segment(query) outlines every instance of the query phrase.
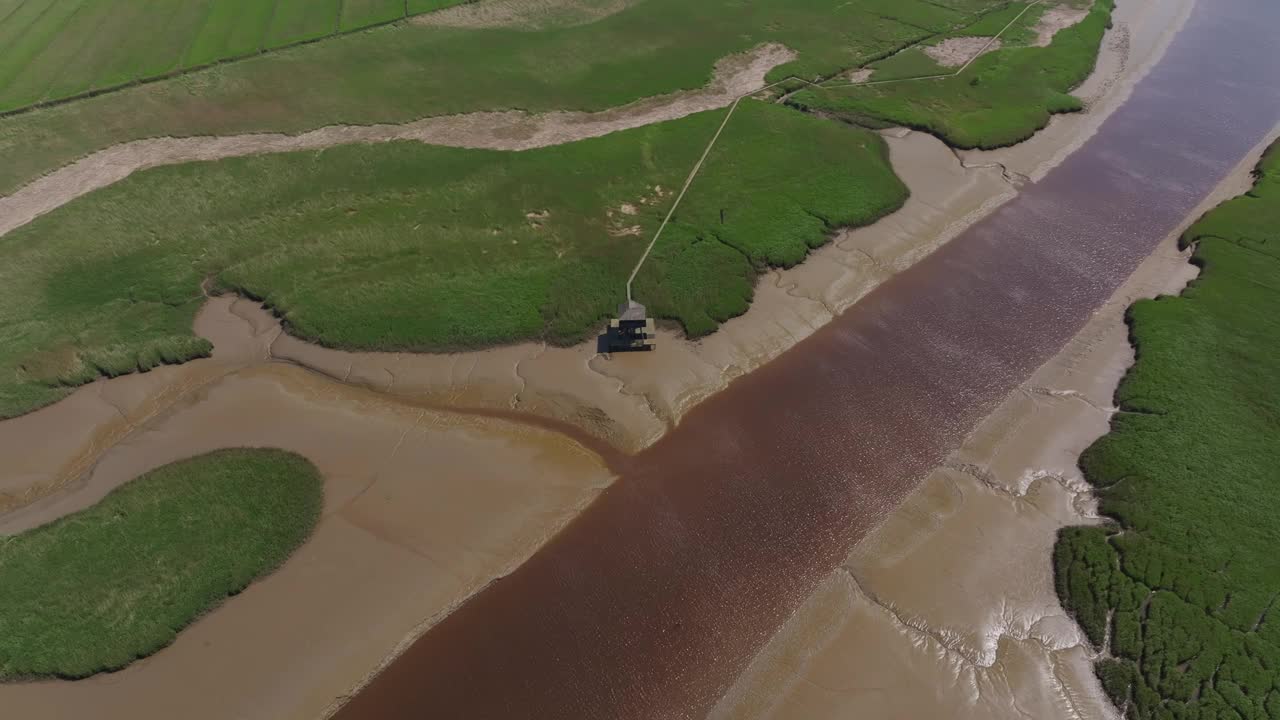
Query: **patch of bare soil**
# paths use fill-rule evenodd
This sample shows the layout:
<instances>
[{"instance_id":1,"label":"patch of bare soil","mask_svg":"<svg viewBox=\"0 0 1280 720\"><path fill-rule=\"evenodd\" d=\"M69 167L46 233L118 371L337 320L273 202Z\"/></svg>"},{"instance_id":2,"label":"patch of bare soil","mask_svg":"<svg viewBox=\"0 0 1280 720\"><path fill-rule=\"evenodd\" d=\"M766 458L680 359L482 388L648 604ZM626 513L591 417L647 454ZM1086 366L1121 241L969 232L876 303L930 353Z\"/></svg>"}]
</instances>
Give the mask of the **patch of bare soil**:
<instances>
[{"instance_id":1,"label":"patch of bare soil","mask_svg":"<svg viewBox=\"0 0 1280 720\"><path fill-rule=\"evenodd\" d=\"M874 73L874 70L870 68L863 68L852 71L847 74L846 79L851 83L863 83L869 80Z\"/></svg>"},{"instance_id":2,"label":"patch of bare soil","mask_svg":"<svg viewBox=\"0 0 1280 720\"><path fill-rule=\"evenodd\" d=\"M130 142L99 151L27 185L8 197L0 198L0 236L87 193L122 180L137 171L159 166L259 154L320 149L336 145L411 140L443 146L517 151L562 144L684 117L703 111L725 107L739 97L763 88L768 71L795 58L794 52L779 44L764 44L748 52L722 59L715 67L712 82L702 90L679 92L652 98L602 112L556 112L536 115L520 112L486 112L430 118L401 125L331 126L295 136L276 134L253 134L221 137L159 138Z\"/></svg>"},{"instance_id":3,"label":"patch of bare soil","mask_svg":"<svg viewBox=\"0 0 1280 720\"><path fill-rule=\"evenodd\" d=\"M1061 30L1075 25L1082 21L1088 14L1090 8L1084 7L1079 8L1067 5L1057 5L1045 10L1036 26L1037 39L1032 45L1042 47L1048 46L1056 34Z\"/></svg>"},{"instance_id":4,"label":"patch of bare soil","mask_svg":"<svg viewBox=\"0 0 1280 720\"><path fill-rule=\"evenodd\" d=\"M410 22L429 26L471 28L512 28L530 30L540 30L552 27L566 27L588 24L620 12L636 4L639 0L486 0L458 5L441 11L415 16Z\"/></svg>"},{"instance_id":5,"label":"patch of bare soil","mask_svg":"<svg viewBox=\"0 0 1280 720\"><path fill-rule=\"evenodd\" d=\"M997 50L1001 47L1001 42L998 38L988 37L958 37L945 40L939 44L930 46L926 45L922 48L926 55L943 67L960 67L982 55Z\"/></svg>"}]
</instances>

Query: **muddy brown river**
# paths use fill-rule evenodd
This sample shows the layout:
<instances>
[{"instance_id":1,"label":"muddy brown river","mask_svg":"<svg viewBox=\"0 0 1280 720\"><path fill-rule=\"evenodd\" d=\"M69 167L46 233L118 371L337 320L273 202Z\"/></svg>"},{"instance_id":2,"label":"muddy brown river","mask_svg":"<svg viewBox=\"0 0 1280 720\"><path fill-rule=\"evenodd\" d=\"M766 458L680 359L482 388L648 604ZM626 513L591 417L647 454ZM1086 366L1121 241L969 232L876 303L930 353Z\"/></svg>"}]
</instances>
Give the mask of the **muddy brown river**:
<instances>
[{"instance_id":1,"label":"muddy brown river","mask_svg":"<svg viewBox=\"0 0 1280 720\"><path fill-rule=\"evenodd\" d=\"M1151 250L1280 118L1280 5L1271 0L1218 0L1200 3L1162 60L1090 141L1034 186L927 259L889 281L827 327L691 412L676 431L636 458L621 479L518 571L492 585L422 637L337 714L344 720L399 718L702 718L767 639L826 574L1007 394L1064 345Z\"/></svg>"}]
</instances>

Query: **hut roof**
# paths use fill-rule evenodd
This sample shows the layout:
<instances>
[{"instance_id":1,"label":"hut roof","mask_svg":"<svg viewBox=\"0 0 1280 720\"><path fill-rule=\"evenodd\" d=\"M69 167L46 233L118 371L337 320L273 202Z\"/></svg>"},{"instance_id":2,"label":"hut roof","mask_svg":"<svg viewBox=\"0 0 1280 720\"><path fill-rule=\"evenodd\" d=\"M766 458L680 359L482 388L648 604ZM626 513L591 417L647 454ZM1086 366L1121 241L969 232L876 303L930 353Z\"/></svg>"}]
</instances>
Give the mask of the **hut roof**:
<instances>
[{"instance_id":1,"label":"hut roof","mask_svg":"<svg viewBox=\"0 0 1280 720\"><path fill-rule=\"evenodd\" d=\"M647 318L645 306L633 301L629 301L620 305L618 309L619 319L623 321L643 321Z\"/></svg>"}]
</instances>

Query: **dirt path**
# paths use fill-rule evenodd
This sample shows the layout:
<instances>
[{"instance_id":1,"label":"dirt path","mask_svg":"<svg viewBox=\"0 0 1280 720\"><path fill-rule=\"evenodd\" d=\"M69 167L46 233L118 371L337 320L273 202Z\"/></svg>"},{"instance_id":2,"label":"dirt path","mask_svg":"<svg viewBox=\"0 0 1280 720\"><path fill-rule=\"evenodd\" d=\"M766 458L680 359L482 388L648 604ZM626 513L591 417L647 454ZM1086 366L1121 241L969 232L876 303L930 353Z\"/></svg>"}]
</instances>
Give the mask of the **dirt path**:
<instances>
[{"instance_id":1,"label":"dirt path","mask_svg":"<svg viewBox=\"0 0 1280 720\"><path fill-rule=\"evenodd\" d=\"M558 112L535 115L516 111L475 113L424 119L401 125L331 126L299 135L259 134L217 137L159 138L130 142L99 151L43 177L0 200L0 237L83 195L119 181L138 171L159 166L258 154L321 149L337 145L405 140L455 147L517 151L562 144L685 117L699 112L726 107L743 95L763 88L768 71L795 58L794 52L778 44L766 44L740 55L730 56L717 63L711 84L701 90L675 93L596 113Z\"/></svg>"},{"instance_id":2,"label":"dirt path","mask_svg":"<svg viewBox=\"0 0 1280 720\"><path fill-rule=\"evenodd\" d=\"M1000 49L1001 45L999 38L989 37L960 37L948 39L936 45L923 47L923 52L941 66L949 68L965 66L982 55Z\"/></svg>"}]
</instances>

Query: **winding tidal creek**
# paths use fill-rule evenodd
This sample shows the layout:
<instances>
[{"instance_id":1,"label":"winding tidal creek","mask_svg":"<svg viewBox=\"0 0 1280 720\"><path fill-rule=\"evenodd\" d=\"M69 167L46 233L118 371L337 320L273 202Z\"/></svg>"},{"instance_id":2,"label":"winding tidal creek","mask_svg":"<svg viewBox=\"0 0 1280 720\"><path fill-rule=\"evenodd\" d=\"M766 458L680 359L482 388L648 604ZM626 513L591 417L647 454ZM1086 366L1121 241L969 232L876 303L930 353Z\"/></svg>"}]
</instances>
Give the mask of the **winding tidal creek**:
<instances>
[{"instance_id":1,"label":"winding tidal creek","mask_svg":"<svg viewBox=\"0 0 1280 720\"><path fill-rule=\"evenodd\" d=\"M621 478L529 561L479 594L430 630L337 713L344 720L383 718L702 718L757 652L815 586L999 401L1065 344L1138 264L1280 119L1280 5L1268 0L1200 2L1164 57L1092 139L1036 184L922 262L891 279L821 331L690 412L678 428L632 461Z\"/></svg>"}]
</instances>

